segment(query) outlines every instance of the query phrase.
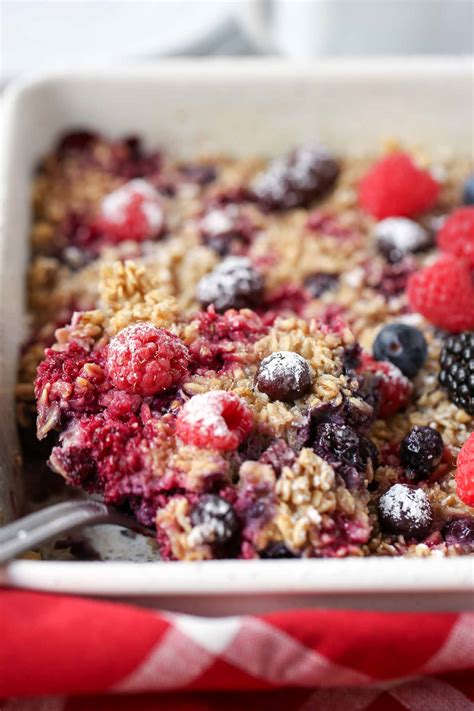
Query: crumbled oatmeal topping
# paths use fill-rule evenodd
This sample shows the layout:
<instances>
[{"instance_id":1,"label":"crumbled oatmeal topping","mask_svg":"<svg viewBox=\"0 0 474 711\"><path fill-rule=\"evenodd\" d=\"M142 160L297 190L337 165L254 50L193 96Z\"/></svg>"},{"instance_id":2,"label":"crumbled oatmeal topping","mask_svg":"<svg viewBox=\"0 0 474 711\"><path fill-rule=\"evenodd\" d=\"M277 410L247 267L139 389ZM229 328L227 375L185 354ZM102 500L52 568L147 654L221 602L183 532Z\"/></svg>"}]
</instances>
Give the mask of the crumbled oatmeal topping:
<instances>
[{"instance_id":1,"label":"crumbled oatmeal topping","mask_svg":"<svg viewBox=\"0 0 474 711\"><path fill-rule=\"evenodd\" d=\"M66 135L41 164L33 183L32 255L27 286L32 333L21 354L17 389L19 425L31 442L35 413L38 437L47 443L50 467L67 481L133 512L141 523L156 527L161 557L170 559L329 557L383 555L457 555L471 551L474 540L474 512L466 443L473 429L472 356L474 321L468 307L460 317L442 285L430 291L429 312L409 300L417 279L430 280L426 268L438 258L434 244L447 214L459 205L469 166L464 158L443 156L438 173L432 172L433 158L418 149L408 155L393 144L386 156L339 159L320 147L302 147L272 162L209 155L183 164L157 151L144 151L137 139L113 141L89 132ZM453 261L474 255L473 208L464 207L462 222L467 248L451 222L443 237ZM457 457L462 449L464 460L462 490L456 482ZM440 314L450 338L425 318ZM472 269L465 261L443 268L445 274ZM406 454L413 445L422 450Z\"/></svg>"}]
</instances>

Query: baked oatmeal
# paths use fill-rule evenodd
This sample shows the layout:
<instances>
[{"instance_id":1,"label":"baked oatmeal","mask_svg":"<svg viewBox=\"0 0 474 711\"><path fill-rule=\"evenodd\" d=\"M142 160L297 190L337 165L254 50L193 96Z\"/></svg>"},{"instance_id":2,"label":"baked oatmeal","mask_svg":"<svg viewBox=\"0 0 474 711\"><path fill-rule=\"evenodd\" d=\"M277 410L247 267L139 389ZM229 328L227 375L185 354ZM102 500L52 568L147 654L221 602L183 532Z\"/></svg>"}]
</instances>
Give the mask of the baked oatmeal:
<instances>
[{"instance_id":1,"label":"baked oatmeal","mask_svg":"<svg viewBox=\"0 0 474 711\"><path fill-rule=\"evenodd\" d=\"M83 131L67 134L41 163L33 183L32 252L28 291L32 334L22 353L18 387L19 424L27 433L37 413L37 437L47 443L49 466L72 486L100 494L155 529L162 559L338 557L350 555L459 555L474 547L474 189L468 159L432 156L393 145L377 156L341 159L320 146L301 147L272 160L207 155L185 163L158 151L146 151L136 138L114 141Z\"/></svg>"}]
</instances>

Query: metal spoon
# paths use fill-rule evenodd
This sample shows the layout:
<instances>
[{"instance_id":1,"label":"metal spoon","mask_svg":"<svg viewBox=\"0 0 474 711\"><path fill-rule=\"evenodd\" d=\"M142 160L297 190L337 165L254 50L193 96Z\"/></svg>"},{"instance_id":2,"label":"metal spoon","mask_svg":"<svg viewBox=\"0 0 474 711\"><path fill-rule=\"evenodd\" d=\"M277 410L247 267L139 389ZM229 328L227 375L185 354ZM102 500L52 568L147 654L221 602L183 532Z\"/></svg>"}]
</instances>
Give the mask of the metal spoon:
<instances>
[{"instance_id":1,"label":"metal spoon","mask_svg":"<svg viewBox=\"0 0 474 711\"><path fill-rule=\"evenodd\" d=\"M34 548L58 535L87 526L102 524L115 524L149 536L156 534L152 529L142 526L132 517L122 513L114 507L93 499L82 499L55 504L21 518L0 528L0 564L4 564L20 554Z\"/></svg>"}]
</instances>

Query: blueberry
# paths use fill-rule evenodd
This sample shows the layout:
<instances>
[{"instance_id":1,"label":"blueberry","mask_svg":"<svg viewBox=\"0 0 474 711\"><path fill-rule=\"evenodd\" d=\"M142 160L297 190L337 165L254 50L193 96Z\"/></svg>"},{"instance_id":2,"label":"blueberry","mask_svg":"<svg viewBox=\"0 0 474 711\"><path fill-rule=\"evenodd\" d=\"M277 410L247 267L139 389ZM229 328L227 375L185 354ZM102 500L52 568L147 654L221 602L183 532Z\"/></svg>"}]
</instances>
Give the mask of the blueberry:
<instances>
[{"instance_id":1,"label":"blueberry","mask_svg":"<svg viewBox=\"0 0 474 711\"><path fill-rule=\"evenodd\" d=\"M221 546L234 539L239 529L239 523L233 506L223 498L213 494L205 494L200 499L196 506L192 509L191 516L191 522L195 527L199 527L201 537L203 542L217 546Z\"/></svg>"},{"instance_id":2,"label":"blueberry","mask_svg":"<svg viewBox=\"0 0 474 711\"><path fill-rule=\"evenodd\" d=\"M369 459L371 459L374 467L377 464L378 454L374 445L366 437L361 438L353 428L344 424L329 421L317 424L314 435L313 446L316 453L331 464L337 465L337 470L344 480L349 489L355 489L362 483Z\"/></svg>"},{"instance_id":3,"label":"blueberry","mask_svg":"<svg viewBox=\"0 0 474 711\"><path fill-rule=\"evenodd\" d=\"M474 517L470 516L465 516L448 521L443 528L444 539L448 545L458 545L462 547L469 548L474 545Z\"/></svg>"},{"instance_id":4,"label":"blueberry","mask_svg":"<svg viewBox=\"0 0 474 711\"><path fill-rule=\"evenodd\" d=\"M288 351L279 351L273 353L262 361L255 377L255 386L262 392L268 395L271 400L277 400L285 402L291 402L303 396L310 390L312 383L312 373L308 362L299 354Z\"/></svg>"},{"instance_id":5,"label":"blueberry","mask_svg":"<svg viewBox=\"0 0 474 711\"><path fill-rule=\"evenodd\" d=\"M378 515L382 529L392 534L403 535L409 538L424 538L429 532L433 522L433 511L427 495L422 489L400 484L394 484L380 499L378 505Z\"/></svg>"},{"instance_id":6,"label":"blueberry","mask_svg":"<svg viewBox=\"0 0 474 711\"><path fill-rule=\"evenodd\" d=\"M421 477L428 476L433 469L438 465L441 459L444 447L443 439L437 430L430 427L425 427L415 426L407 436L402 441L400 447L400 459L402 464L405 468L408 475Z\"/></svg>"},{"instance_id":7,"label":"blueberry","mask_svg":"<svg viewBox=\"0 0 474 711\"><path fill-rule=\"evenodd\" d=\"M233 308L238 309L256 307L259 303L263 294L264 283L262 275L253 267L248 259L243 257L227 257L214 270L202 278L197 287L197 298L205 308L211 304L220 312Z\"/></svg>"},{"instance_id":8,"label":"blueberry","mask_svg":"<svg viewBox=\"0 0 474 711\"><path fill-rule=\"evenodd\" d=\"M394 263L401 261L406 255L419 252L431 246L432 242L431 234L417 223L404 217L391 217L378 222L374 230L374 234L378 250L389 262Z\"/></svg>"},{"instance_id":9,"label":"blueberry","mask_svg":"<svg viewBox=\"0 0 474 711\"><path fill-rule=\"evenodd\" d=\"M337 274L321 273L315 273L310 275L305 279L304 284L305 288L313 298L318 298L327 291L333 290L337 288L339 278Z\"/></svg>"},{"instance_id":10,"label":"blueberry","mask_svg":"<svg viewBox=\"0 0 474 711\"><path fill-rule=\"evenodd\" d=\"M382 361L386 360L391 362L399 368L405 376L411 378L416 375L424 363L427 355L427 345L423 334L417 329L406 324L398 323L393 323L387 325L380 331L375 340L373 347L373 354L376 360Z\"/></svg>"},{"instance_id":11,"label":"blueberry","mask_svg":"<svg viewBox=\"0 0 474 711\"><path fill-rule=\"evenodd\" d=\"M464 184L463 191L463 203L466 205L474 205L474 174L471 174L466 180Z\"/></svg>"},{"instance_id":12,"label":"blueberry","mask_svg":"<svg viewBox=\"0 0 474 711\"><path fill-rule=\"evenodd\" d=\"M260 557L264 559L287 559L296 558L295 554L288 549L285 544L279 541L271 541L268 545L264 550L260 552Z\"/></svg>"},{"instance_id":13,"label":"blueberry","mask_svg":"<svg viewBox=\"0 0 474 711\"><path fill-rule=\"evenodd\" d=\"M290 154L277 158L268 164L267 169L257 176L252 187L256 199L265 209L278 210L293 208L307 205L327 192L334 184L339 174L340 168L338 161L323 147L313 146L299 147Z\"/></svg>"}]
</instances>

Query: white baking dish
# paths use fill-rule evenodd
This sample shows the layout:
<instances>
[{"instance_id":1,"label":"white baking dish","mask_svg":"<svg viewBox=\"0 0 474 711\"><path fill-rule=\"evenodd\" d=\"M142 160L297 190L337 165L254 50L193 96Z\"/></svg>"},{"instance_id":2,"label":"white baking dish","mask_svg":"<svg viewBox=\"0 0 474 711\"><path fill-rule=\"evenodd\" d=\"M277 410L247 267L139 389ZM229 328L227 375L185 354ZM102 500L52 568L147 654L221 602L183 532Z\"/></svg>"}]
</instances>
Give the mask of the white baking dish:
<instances>
[{"instance_id":1,"label":"white baking dish","mask_svg":"<svg viewBox=\"0 0 474 711\"><path fill-rule=\"evenodd\" d=\"M168 62L153 66L63 73L24 81L7 90L4 102L3 218L2 243L2 339L1 408L2 506L6 520L14 516L21 496L21 472L15 465L17 454L13 409L13 391L18 347L24 335L24 277L28 256L29 189L32 170L38 158L50 147L58 133L71 127L90 126L111 135L138 133L148 142L188 156L203 148L241 153L275 153L317 138L341 152L358 153L374 149L382 139L392 136L439 151L444 146L458 153L473 150L473 97L471 60L429 60L326 61L306 67L266 61L212 61ZM365 559L277 561L229 561L201 563L16 561L1 572L5 584L58 591L153 598L160 606L208 614L267 609L277 606L323 605L441 607L470 605L473 580L473 558L464 557L453 559Z\"/></svg>"}]
</instances>

